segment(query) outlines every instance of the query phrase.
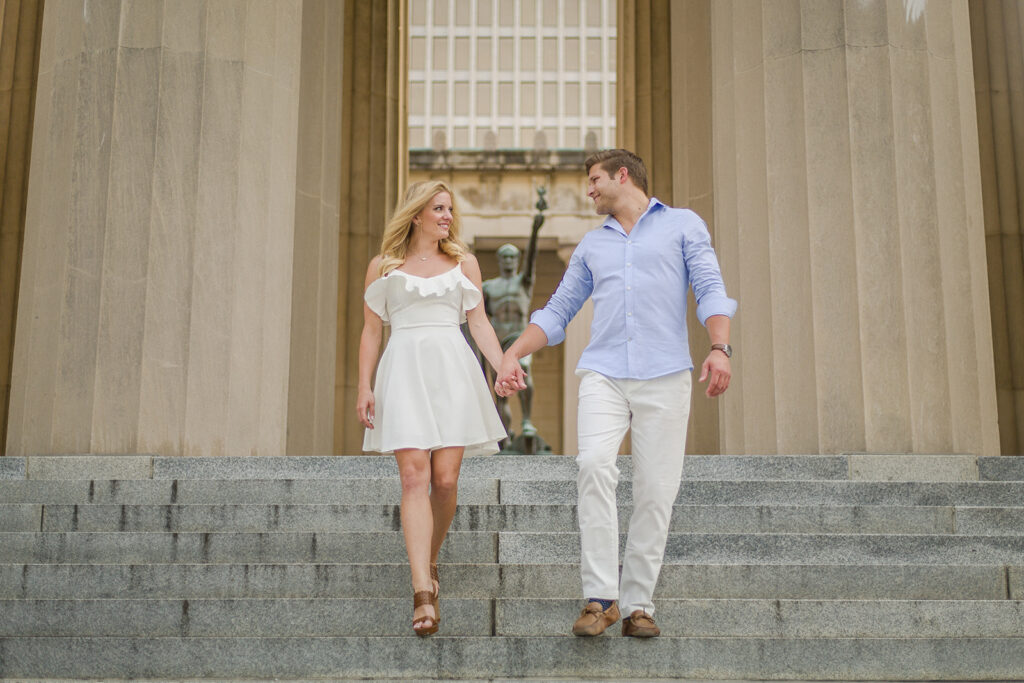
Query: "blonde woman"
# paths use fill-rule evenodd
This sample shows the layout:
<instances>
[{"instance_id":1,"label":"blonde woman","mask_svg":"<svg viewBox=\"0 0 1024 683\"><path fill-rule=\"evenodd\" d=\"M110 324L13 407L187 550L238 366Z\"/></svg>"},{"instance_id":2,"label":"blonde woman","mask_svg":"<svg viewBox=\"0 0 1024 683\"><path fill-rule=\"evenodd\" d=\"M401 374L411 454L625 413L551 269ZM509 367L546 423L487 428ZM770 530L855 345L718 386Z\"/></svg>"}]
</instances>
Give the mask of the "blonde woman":
<instances>
[{"instance_id":1,"label":"blonde woman","mask_svg":"<svg viewBox=\"0 0 1024 683\"><path fill-rule=\"evenodd\" d=\"M364 450L395 454L402 485L401 518L411 571L414 596L413 630L420 636L437 632L440 621L437 558L456 509L457 482L463 455L494 453L505 434L477 359L460 331L460 323L468 319L470 332L489 363L499 369L503 353L482 305L481 276L477 260L458 237L459 219L451 189L441 180L413 184L398 205L383 237L381 253L370 262L366 277L364 321L359 354L358 418L365 427ZM381 359L371 391L371 376L378 357L384 324L392 326L390 339ZM515 392L499 385L496 390L501 396Z\"/></svg>"}]
</instances>

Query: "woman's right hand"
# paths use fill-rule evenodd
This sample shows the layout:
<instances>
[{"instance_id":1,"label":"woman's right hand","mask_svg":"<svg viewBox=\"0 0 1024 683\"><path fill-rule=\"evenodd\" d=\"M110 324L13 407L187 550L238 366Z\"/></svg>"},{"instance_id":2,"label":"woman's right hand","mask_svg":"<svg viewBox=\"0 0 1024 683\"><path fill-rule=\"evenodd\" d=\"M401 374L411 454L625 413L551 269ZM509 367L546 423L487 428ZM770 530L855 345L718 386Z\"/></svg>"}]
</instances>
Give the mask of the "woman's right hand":
<instances>
[{"instance_id":1,"label":"woman's right hand","mask_svg":"<svg viewBox=\"0 0 1024 683\"><path fill-rule=\"evenodd\" d=\"M358 394L357 405L357 414L360 421L367 429L374 429L373 423L375 414L375 399L372 391L368 389L360 389Z\"/></svg>"}]
</instances>

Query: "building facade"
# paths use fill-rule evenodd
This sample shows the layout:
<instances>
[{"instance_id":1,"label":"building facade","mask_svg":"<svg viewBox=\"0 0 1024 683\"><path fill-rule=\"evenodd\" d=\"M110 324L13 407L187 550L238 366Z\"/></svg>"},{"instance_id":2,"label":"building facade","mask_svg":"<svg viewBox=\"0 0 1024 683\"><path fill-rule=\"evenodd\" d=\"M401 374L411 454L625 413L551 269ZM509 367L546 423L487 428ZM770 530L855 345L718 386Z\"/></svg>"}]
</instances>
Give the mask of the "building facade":
<instances>
[{"instance_id":1,"label":"building facade","mask_svg":"<svg viewBox=\"0 0 1024 683\"><path fill-rule=\"evenodd\" d=\"M463 218L463 236L479 258L485 278L498 275L495 249L510 240L525 249L540 186L546 188L547 203L533 296L534 308L541 306L555 289L574 246L598 221L586 193L582 166L586 151L615 145L616 5L613 0L514 1L488 0L409 0L408 116L410 153L408 182L443 177L456 189ZM575 452L577 378L573 371L589 334L586 313L572 324L565 344L536 352L531 372L536 390L532 415L540 433L556 452ZM512 400L512 429L517 430L521 420L519 400Z\"/></svg>"},{"instance_id":2,"label":"building facade","mask_svg":"<svg viewBox=\"0 0 1024 683\"><path fill-rule=\"evenodd\" d=\"M408 177L408 9L398 0L168 1L9 0L4 6L0 71L6 105L0 307L6 392L5 454L94 452L229 455L357 453L362 438L353 412L363 273L396 197ZM616 144L636 150L649 163L653 194L675 205L692 207L709 222L730 292L741 304L733 325L734 385L717 403L695 397L692 428L697 451L739 453L1020 453L1024 442L1024 286L1018 140L1024 139L1020 2L973 0L620 0L616 12Z\"/></svg>"}]
</instances>

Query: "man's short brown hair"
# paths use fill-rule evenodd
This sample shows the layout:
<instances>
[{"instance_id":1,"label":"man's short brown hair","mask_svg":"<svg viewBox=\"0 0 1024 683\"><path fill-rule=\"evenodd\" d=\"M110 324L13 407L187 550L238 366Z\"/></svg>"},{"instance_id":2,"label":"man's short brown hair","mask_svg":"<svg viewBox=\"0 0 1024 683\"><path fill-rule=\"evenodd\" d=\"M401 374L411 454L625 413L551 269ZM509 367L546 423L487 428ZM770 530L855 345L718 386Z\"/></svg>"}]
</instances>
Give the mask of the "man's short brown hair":
<instances>
[{"instance_id":1,"label":"man's short brown hair","mask_svg":"<svg viewBox=\"0 0 1024 683\"><path fill-rule=\"evenodd\" d=\"M598 165L610 176L617 172L619 168L625 168L633 183L647 195L647 172L643 160L633 152L623 149L609 149L596 152L588 157L584 162L588 176L593 165Z\"/></svg>"}]
</instances>

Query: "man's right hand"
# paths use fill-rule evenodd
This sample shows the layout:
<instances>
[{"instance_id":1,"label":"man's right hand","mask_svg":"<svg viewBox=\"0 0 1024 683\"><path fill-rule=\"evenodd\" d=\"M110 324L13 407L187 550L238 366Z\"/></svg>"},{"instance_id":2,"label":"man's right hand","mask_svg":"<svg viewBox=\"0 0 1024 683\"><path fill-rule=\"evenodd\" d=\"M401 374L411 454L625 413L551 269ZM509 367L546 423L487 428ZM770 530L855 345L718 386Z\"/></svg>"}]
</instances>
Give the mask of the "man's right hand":
<instances>
[{"instance_id":1,"label":"man's right hand","mask_svg":"<svg viewBox=\"0 0 1024 683\"><path fill-rule=\"evenodd\" d=\"M520 364L517 356L510 350L503 355L497 378L496 384L503 387L510 392L522 390L527 388L525 380L526 374Z\"/></svg>"}]
</instances>

